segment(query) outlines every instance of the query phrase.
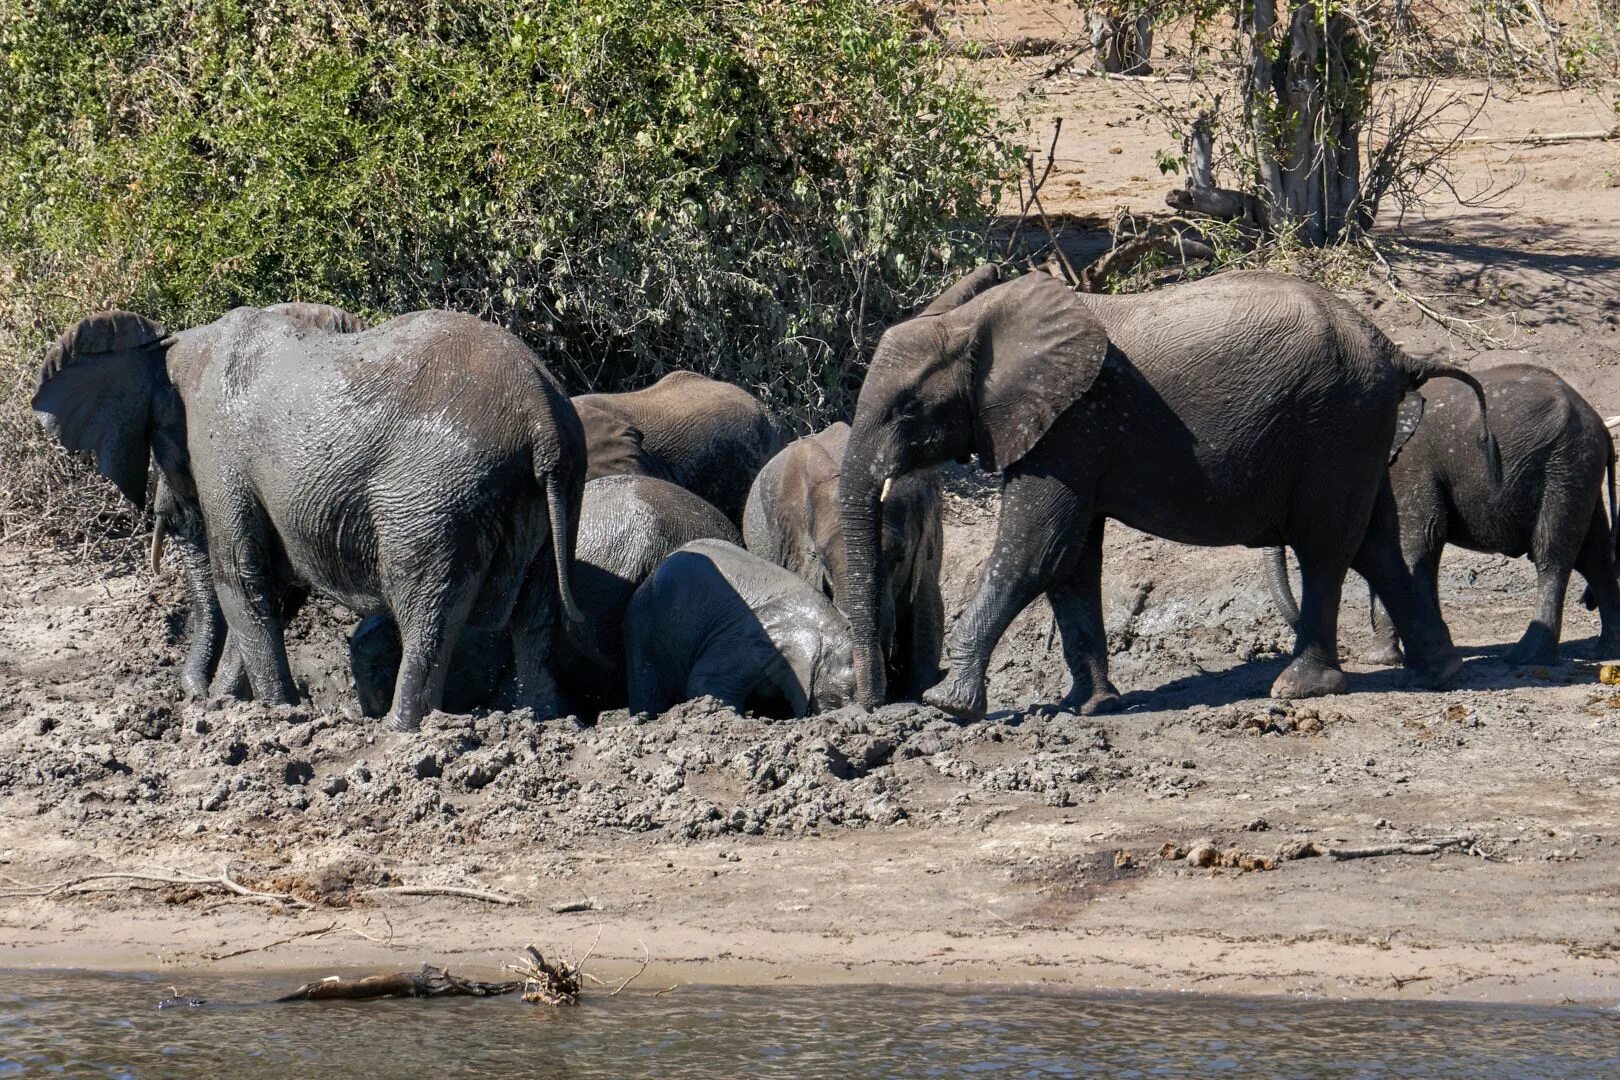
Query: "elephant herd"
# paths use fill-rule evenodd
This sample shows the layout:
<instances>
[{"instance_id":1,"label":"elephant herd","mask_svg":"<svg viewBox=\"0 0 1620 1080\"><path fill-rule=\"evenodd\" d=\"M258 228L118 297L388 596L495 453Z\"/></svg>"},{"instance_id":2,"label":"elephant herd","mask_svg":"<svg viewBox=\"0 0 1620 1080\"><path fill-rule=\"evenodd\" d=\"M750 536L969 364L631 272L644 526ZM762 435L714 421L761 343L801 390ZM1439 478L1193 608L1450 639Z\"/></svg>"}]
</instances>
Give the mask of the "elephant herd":
<instances>
[{"instance_id":1,"label":"elephant herd","mask_svg":"<svg viewBox=\"0 0 1620 1080\"><path fill-rule=\"evenodd\" d=\"M1620 650L1620 589L1615 581L1614 452L1602 418L1555 374L1521 364L1472 374L1405 354L1352 308L1319 287L1286 275L1239 271L1134 297L1078 294L1044 273L1010 279L986 265L881 336L851 419L783 446L772 416L748 391L683 371L636 392L569 396L526 344L493 324L447 310L410 313L369 329L340 309L306 303L235 309L215 322L175 333L128 311L94 314L63 334L47 353L32 405L49 433L142 505L156 464L153 564L171 542L183 569L192 637L180 680L187 694L295 700L282 628L312 590L362 616L349 644L360 708L408 731L431 709L530 708L540 717L624 707L654 714L700 694L782 716L916 698L963 718L984 715L989 656L1014 617L1039 595L1048 598L1073 682L1064 706L1089 714L1117 708L1102 617L1102 544L1108 519L1184 544L1263 547L1266 577L1297 642L1271 693L1295 698L1343 691L1336 630L1344 576L1355 568L1375 595L1380 659L1438 685L1460 666L1438 603L1437 566L1445 542L1535 560L1538 614L1508 659L1543 664L1556 654L1569 571L1579 570L1601 615L1604 650ZM975 591L945 640L940 581L944 544L937 464L973 459L1002 478L998 532ZM1285 545L1300 562L1301 598L1288 587Z\"/></svg>"}]
</instances>

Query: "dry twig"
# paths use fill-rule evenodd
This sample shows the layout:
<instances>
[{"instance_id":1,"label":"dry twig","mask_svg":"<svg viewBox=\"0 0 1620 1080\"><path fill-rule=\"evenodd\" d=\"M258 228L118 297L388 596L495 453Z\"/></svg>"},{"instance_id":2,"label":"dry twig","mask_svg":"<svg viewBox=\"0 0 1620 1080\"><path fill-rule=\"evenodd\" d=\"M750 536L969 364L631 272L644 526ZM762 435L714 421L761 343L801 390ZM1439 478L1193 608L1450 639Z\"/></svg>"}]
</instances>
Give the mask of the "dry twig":
<instances>
[{"instance_id":1,"label":"dry twig","mask_svg":"<svg viewBox=\"0 0 1620 1080\"><path fill-rule=\"evenodd\" d=\"M650 950L644 941L639 942L644 951L644 957L637 970L621 982L617 988L613 990L610 996L615 997L620 993L632 982L644 972L650 962Z\"/></svg>"},{"instance_id":2,"label":"dry twig","mask_svg":"<svg viewBox=\"0 0 1620 1080\"><path fill-rule=\"evenodd\" d=\"M1423 840L1391 843L1360 848L1329 848L1324 851L1329 858L1338 861L1399 855L1430 855L1453 849L1476 850L1475 837L1469 834L1454 836L1429 838Z\"/></svg>"},{"instance_id":3,"label":"dry twig","mask_svg":"<svg viewBox=\"0 0 1620 1080\"><path fill-rule=\"evenodd\" d=\"M120 881L132 886L144 883L160 885L185 885L200 889L209 888L222 889L238 897L258 902L278 903L304 908L313 907L310 903L290 894L258 891L242 885L230 877L227 864L217 877L207 877L170 870L163 874L140 872L107 872L89 875L50 885L0 891L0 898L12 898L33 896L45 897L89 891L84 886L105 882Z\"/></svg>"},{"instance_id":4,"label":"dry twig","mask_svg":"<svg viewBox=\"0 0 1620 1080\"><path fill-rule=\"evenodd\" d=\"M465 887L420 885L379 886L365 891L366 895L386 894L424 896L450 896L509 906L519 905L522 901L516 898L493 892Z\"/></svg>"}]
</instances>

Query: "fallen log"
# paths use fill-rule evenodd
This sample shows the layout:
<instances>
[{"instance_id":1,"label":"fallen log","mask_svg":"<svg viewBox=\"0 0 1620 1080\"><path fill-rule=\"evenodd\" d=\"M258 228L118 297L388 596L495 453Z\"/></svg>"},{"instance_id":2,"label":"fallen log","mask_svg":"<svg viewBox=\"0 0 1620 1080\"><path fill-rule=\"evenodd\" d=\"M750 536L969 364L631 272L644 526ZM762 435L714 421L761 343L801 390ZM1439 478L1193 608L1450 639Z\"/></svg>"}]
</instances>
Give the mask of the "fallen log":
<instances>
[{"instance_id":1,"label":"fallen log","mask_svg":"<svg viewBox=\"0 0 1620 1080\"><path fill-rule=\"evenodd\" d=\"M514 993L524 988L524 979L489 982L462 979L446 970L424 963L418 971L375 975L350 980L335 976L304 984L288 994L272 999L276 1004L300 1001L365 1000L406 997L423 998L454 996L489 997Z\"/></svg>"}]
</instances>

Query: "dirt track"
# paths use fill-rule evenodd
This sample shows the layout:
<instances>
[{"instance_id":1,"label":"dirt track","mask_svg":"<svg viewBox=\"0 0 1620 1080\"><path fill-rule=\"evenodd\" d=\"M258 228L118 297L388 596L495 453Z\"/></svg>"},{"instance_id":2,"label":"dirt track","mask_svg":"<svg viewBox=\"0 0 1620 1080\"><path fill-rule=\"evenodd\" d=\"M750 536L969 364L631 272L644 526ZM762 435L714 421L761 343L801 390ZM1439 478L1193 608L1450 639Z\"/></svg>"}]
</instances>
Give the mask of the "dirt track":
<instances>
[{"instance_id":1,"label":"dirt track","mask_svg":"<svg viewBox=\"0 0 1620 1080\"><path fill-rule=\"evenodd\" d=\"M59 881L94 872L160 866L214 874L227 858L237 879L317 902L314 911L229 902L180 887L89 896L0 898L0 963L145 968L265 945L334 923L343 929L218 962L278 966L500 962L527 941L586 944L601 921L605 954L625 962L645 939L657 963L647 980L986 979L1249 992L1620 1000L1620 693L1596 683L1595 618L1570 600L1564 665L1525 672L1496 661L1530 616L1529 564L1457 552L1447 555L1442 597L1455 638L1471 655L1454 690L1408 693L1397 673L1352 662L1367 637L1361 593L1349 586L1344 621L1352 694L1284 709L1264 698L1287 640L1264 600L1252 551L1185 549L1114 527L1104 583L1115 674L1129 711L1097 721L1024 710L1061 697L1067 682L1040 603L1016 622L992 664L992 718L967 728L914 706L776 725L691 704L649 724L610 715L595 729L516 716L430 718L419 736L394 736L347 713L341 618L318 610L296 628L295 663L314 700L299 709L180 704L177 582L152 582L133 551L109 564L9 545L0 554L0 884ZM1526 359L1554 368L1610 416L1620 402L1620 154L1611 142L1526 149L1483 144L1468 150L1468 176L1523 168L1503 210L1439 209L1412 229L1397 268L1407 286L1485 323L1502 345L1486 349L1446 333L1374 283L1354 299L1407 347L1479 365ZM1038 109L1068 117L1050 209L1103 216L1116 205L1157 206L1164 186L1151 157L1166 138L1132 106L1137 85L1057 79ZM1286 861L1271 870L1196 868L1157 853L1201 839L1263 855L1307 835L1323 848L1468 833L1473 853ZM994 533L994 492L983 478L954 473L949 503L947 616L959 610ZM1491 134L1584 127L1610 107L1601 98L1540 93L1498 103L1488 114ZM523 899L518 907L362 892L402 882L491 888ZM556 917L549 908L587 896L600 910ZM1022 71L996 69L997 86L1023 85Z\"/></svg>"}]
</instances>

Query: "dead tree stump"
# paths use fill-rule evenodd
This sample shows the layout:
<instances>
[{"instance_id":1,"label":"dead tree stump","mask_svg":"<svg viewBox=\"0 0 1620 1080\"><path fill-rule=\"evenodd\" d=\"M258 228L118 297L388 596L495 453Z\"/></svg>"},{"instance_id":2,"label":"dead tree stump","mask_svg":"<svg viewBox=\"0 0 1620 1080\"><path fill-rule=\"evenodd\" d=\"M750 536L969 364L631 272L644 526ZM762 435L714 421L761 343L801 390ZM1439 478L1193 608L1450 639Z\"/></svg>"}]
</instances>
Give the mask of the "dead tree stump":
<instances>
[{"instance_id":1,"label":"dead tree stump","mask_svg":"<svg viewBox=\"0 0 1620 1080\"><path fill-rule=\"evenodd\" d=\"M1248 43L1249 64L1243 92L1250 156L1256 169L1248 192L1219 188L1213 182L1212 114L1201 113L1186 141L1188 173L1185 189L1166 196L1171 206L1183 211L1248 223L1271 235L1293 229L1303 242L1320 247L1370 226L1370 209L1361 198L1360 138L1371 90L1375 52L1354 20L1340 11L1325 15L1314 0L1293 3L1281 19L1278 0L1253 0L1240 16L1240 27Z\"/></svg>"},{"instance_id":2,"label":"dead tree stump","mask_svg":"<svg viewBox=\"0 0 1620 1080\"><path fill-rule=\"evenodd\" d=\"M1109 6L1092 12L1089 17L1091 41L1095 49L1098 68L1106 73L1130 75L1148 75L1152 70L1150 63L1153 37L1153 12L1150 8Z\"/></svg>"}]
</instances>

